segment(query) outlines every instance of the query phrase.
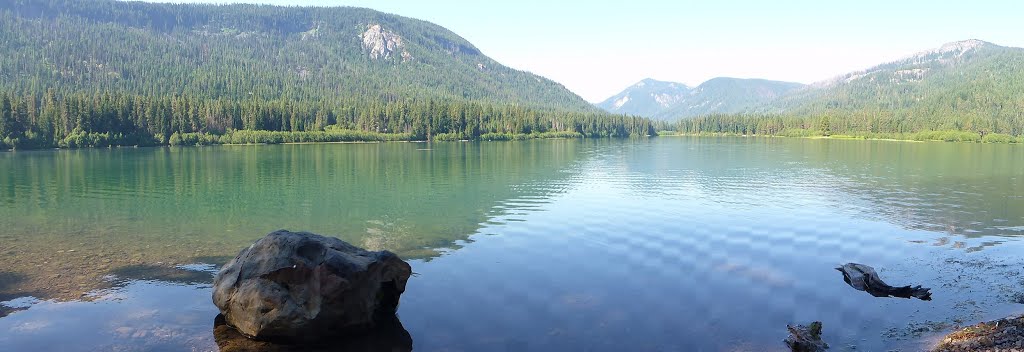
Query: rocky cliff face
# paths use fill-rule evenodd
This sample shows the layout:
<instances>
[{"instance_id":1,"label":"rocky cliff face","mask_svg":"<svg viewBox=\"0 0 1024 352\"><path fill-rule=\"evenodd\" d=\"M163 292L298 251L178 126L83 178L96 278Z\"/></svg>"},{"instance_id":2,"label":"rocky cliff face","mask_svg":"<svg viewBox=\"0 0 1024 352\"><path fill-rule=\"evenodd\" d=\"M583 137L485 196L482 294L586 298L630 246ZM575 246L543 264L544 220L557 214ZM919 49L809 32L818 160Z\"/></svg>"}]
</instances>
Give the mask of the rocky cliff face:
<instances>
[{"instance_id":1,"label":"rocky cliff face","mask_svg":"<svg viewBox=\"0 0 1024 352\"><path fill-rule=\"evenodd\" d=\"M380 24L372 24L367 26L367 29L361 36L364 49L368 51L369 57L374 60L389 60L393 58L401 57L402 62L412 61L413 57L406 49L402 37L395 33L385 29Z\"/></svg>"}]
</instances>

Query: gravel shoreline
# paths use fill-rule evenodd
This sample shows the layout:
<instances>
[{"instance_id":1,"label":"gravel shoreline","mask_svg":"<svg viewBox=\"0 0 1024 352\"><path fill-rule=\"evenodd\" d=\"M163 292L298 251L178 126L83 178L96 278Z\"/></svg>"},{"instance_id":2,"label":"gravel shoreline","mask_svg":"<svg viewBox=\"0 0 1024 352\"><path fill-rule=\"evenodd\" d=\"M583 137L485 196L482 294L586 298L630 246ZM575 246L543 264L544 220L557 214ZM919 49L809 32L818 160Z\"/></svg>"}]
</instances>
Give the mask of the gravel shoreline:
<instances>
[{"instance_id":1,"label":"gravel shoreline","mask_svg":"<svg viewBox=\"0 0 1024 352\"><path fill-rule=\"evenodd\" d=\"M946 336L932 352L979 352L983 351L990 352L1019 352L1024 351L1024 317L1013 317L979 324L959 330Z\"/></svg>"}]
</instances>

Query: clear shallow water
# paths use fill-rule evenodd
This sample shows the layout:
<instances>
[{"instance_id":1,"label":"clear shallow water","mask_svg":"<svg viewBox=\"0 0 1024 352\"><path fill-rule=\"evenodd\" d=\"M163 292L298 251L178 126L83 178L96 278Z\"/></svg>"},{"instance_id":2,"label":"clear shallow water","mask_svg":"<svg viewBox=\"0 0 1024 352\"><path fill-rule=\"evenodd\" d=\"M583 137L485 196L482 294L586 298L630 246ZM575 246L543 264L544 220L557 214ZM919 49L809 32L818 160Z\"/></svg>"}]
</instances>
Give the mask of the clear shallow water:
<instances>
[{"instance_id":1,"label":"clear shallow water","mask_svg":"<svg viewBox=\"0 0 1024 352\"><path fill-rule=\"evenodd\" d=\"M216 350L207 265L218 265L264 234L280 227L334 235L365 247L391 249L410 259L417 274L410 282L398 314L417 351L626 350L649 351L782 351L786 324L823 320L826 340L837 350L918 349L953 326L1024 311L1013 296L1024 291L1019 235L1024 235L1024 147L992 145L744 138L663 138L629 141L562 140L500 143L367 144L92 150L0 154L0 269L0 316L0 350ZM922 284L933 289L934 301L879 299L847 287L833 267L851 261L873 265L890 284Z\"/></svg>"}]
</instances>

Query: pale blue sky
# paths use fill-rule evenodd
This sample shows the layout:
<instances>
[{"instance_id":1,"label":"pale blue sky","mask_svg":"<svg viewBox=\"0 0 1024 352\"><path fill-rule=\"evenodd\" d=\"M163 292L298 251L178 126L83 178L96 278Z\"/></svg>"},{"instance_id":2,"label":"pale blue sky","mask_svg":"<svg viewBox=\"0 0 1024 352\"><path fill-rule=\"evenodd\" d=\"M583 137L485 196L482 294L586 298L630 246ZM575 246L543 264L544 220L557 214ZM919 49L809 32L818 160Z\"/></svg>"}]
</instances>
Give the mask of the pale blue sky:
<instances>
[{"instance_id":1,"label":"pale blue sky","mask_svg":"<svg viewBox=\"0 0 1024 352\"><path fill-rule=\"evenodd\" d=\"M185 2L229 3L248 2L290 5L345 6L365 7L434 22L462 35L489 56L508 66L537 73L559 82L591 102L603 100L645 77L680 82L693 86L714 77L762 78L810 83L906 56L956 40L979 39L1002 45L1024 47L1024 1L912 1L888 0L832 1L827 0L723 1L648 0L602 1L520 0L510 1L422 0L202 0Z\"/></svg>"}]
</instances>

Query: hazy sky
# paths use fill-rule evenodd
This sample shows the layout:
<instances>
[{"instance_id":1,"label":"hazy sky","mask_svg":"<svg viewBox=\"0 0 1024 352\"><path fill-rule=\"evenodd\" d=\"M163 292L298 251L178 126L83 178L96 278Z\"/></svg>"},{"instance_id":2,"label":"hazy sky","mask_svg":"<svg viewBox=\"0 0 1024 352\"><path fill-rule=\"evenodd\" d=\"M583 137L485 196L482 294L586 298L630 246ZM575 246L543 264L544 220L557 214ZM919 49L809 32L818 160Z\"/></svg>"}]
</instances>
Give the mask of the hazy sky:
<instances>
[{"instance_id":1,"label":"hazy sky","mask_svg":"<svg viewBox=\"0 0 1024 352\"><path fill-rule=\"evenodd\" d=\"M693 86L714 77L762 78L810 83L896 59L952 41L977 38L1002 45L1024 47L1024 1L938 1L870 0L850 1L806 0L742 1L712 0L699 1L671 0L581 1L545 0L487 1L453 0L197 0L209 3L253 2L286 5L360 6L434 22L462 35L489 56L506 65L539 74L559 82L591 102L599 102L644 78L681 82Z\"/></svg>"}]
</instances>

